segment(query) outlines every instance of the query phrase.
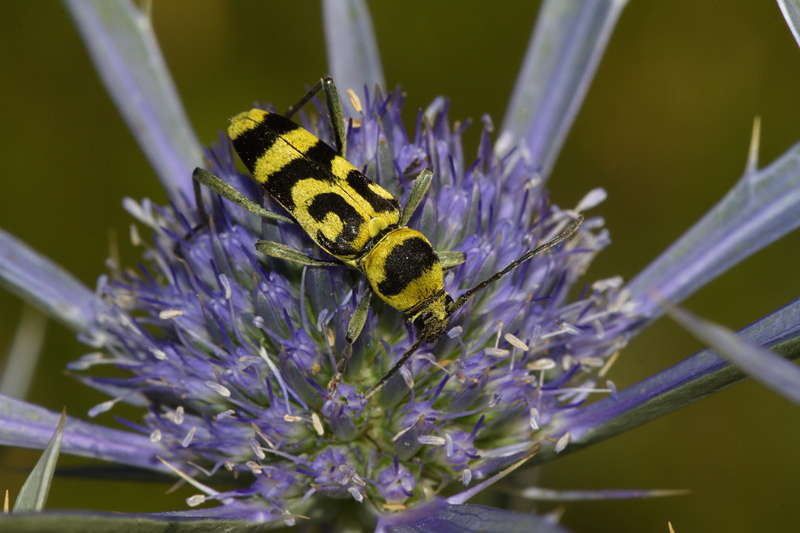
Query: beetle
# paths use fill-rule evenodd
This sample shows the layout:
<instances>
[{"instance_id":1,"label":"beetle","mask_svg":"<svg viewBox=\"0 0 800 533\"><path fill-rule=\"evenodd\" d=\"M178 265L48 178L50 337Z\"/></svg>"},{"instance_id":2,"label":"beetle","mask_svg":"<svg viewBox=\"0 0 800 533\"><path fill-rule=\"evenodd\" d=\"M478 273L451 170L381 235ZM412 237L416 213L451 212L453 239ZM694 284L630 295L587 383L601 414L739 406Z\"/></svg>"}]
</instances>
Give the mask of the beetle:
<instances>
[{"instance_id":1,"label":"beetle","mask_svg":"<svg viewBox=\"0 0 800 533\"><path fill-rule=\"evenodd\" d=\"M389 372L361 396L365 400L380 390L423 343L435 342L445 333L451 315L466 303L471 296L538 254L565 240L577 230L583 219L582 214L555 238L524 254L505 268L454 299L444 290L443 271L463 263L466 255L453 251L436 251L427 237L406 225L432 182L433 170L425 168L415 180L406 203L402 208L395 197L370 179L346 160L346 130L338 93L331 77L325 77L283 115L258 109L241 113L232 118L227 132L237 153L256 181L293 217L288 218L262 208L202 168L195 169L193 179L245 208L271 219L298 223L314 242L336 260L315 259L285 245L269 241L257 241L256 249L267 255L309 266L346 266L365 274L369 284L348 325L345 348L339 359L336 372L329 385L330 394L334 395L352 351L352 345L363 329L373 292L388 304L401 312L414 327L417 339ZM292 121L291 117L321 89L324 95L331 120L335 149Z\"/></svg>"}]
</instances>

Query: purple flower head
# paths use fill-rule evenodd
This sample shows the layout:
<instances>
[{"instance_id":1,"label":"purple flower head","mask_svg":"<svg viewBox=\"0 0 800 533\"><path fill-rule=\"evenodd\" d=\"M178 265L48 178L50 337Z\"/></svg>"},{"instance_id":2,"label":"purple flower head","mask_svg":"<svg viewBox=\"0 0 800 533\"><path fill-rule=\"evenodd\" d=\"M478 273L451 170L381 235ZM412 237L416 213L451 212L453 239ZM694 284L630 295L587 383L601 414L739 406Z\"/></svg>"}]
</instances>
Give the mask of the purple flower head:
<instances>
[{"instance_id":1,"label":"purple flower head","mask_svg":"<svg viewBox=\"0 0 800 533\"><path fill-rule=\"evenodd\" d=\"M299 226L262 219L227 201L206 193L202 209L127 203L128 210L154 234L138 271L124 270L103 285L100 293L109 306L91 328L130 378L85 378L85 382L120 399L137 397L149 406L141 430L155 436L177 462L194 464L227 479L232 468L245 492L227 496L231 500L254 498L277 516L287 511L303 514L327 498L369 499L379 510L426 500L426 486L493 473L526 455L541 438L536 431L559 410L580 404L590 395L605 359L619 349L635 314L625 313L618 283L604 282L585 288L577 301L567 299L571 286L609 239L600 219L590 217L565 244L538 256L479 293L451 318L446 335L438 342L424 345L378 395L364 402L358 394L377 382L414 340L401 313L375 300L336 394L327 388L345 345L345 332L366 285L365 277L344 267L307 267L260 255L253 247L259 238L277 241L322 259L325 255ZM426 235L438 249L464 251L467 262L446 272L445 288L454 297L492 275L526 251L558 235L574 220L574 213L549 202L542 181L520 148L499 157L493 152L486 129L477 161L464 161L460 129L451 128L444 99L417 116L415 131L406 131L401 120L402 100L399 89L387 96L362 90L360 111L347 122L348 160L404 202L413 179L425 166L435 168L434 183L408 225ZM206 151L209 170L275 211L281 209L238 170L228 138ZM302 116L303 126L333 145L326 112L322 108ZM81 368L107 361L81 361Z\"/></svg>"}]
</instances>

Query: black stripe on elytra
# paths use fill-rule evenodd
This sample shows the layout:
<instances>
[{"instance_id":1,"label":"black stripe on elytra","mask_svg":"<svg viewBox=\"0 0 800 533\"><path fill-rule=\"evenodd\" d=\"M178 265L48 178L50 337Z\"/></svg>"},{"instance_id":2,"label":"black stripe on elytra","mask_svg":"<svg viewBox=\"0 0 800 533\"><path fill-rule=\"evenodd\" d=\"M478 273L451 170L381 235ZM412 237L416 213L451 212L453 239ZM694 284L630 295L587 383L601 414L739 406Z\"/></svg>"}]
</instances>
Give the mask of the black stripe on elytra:
<instances>
[{"instance_id":1,"label":"black stripe on elytra","mask_svg":"<svg viewBox=\"0 0 800 533\"><path fill-rule=\"evenodd\" d=\"M332 161L337 156L335 150L321 140L317 139L317 143L308 149L305 153L305 157L312 162L317 165L320 169L328 172L332 172Z\"/></svg>"},{"instance_id":2,"label":"black stripe on elytra","mask_svg":"<svg viewBox=\"0 0 800 533\"><path fill-rule=\"evenodd\" d=\"M269 176L266 184L262 184L269 194L282 205L291 212L296 208L292 195L292 190L299 180L313 179L329 184L336 184L336 179L329 168L325 169L309 159L300 155Z\"/></svg>"},{"instance_id":3,"label":"black stripe on elytra","mask_svg":"<svg viewBox=\"0 0 800 533\"><path fill-rule=\"evenodd\" d=\"M316 194L308 208L308 214L318 222L322 222L328 213L332 213L342 221L343 228L337 236L335 240L331 240L324 236L320 229L317 233L317 239L321 246L335 256L350 256L360 251L353 247L352 242L358 235L364 219L353 206L348 203L345 198L334 192Z\"/></svg>"},{"instance_id":4,"label":"black stripe on elytra","mask_svg":"<svg viewBox=\"0 0 800 533\"><path fill-rule=\"evenodd\" d=\"M432 246L423 237L412 237L405 240L402 244L395 246L387 256L384 266L384 280L378 284L377 291L386 296L394 296L403 292L411 282L420 277L423 273L437 265L439 261Z\"/></svg>"},{"instance_id":5,"label":"black stripe on elytra","mask_svg":"<svg viewBox=\"0 0 800 533\"><path fill-rule=\"evenodd\" d=\"M283 116L272 113L268 113L256 127L245 131L233 140L234 148L250 172L253 174L257 160L269 150L278 138L301 127ZM250 120L246 118L242 120Z\"/></svg>"},{"instance_id":6,"label":"black stripe on elytra","mask_svg":"<svg viewBox=\"0 0 800 533\"><path fill-rule=\"evenodd\" d=\"M377 194L368 187L371 182L363 173L354 168L347 175L347 182L364 200L368 202L376 213L389 212L399 212L400 208L399 203L395 198L387 199Z\"/></svg>"}]
</instances>

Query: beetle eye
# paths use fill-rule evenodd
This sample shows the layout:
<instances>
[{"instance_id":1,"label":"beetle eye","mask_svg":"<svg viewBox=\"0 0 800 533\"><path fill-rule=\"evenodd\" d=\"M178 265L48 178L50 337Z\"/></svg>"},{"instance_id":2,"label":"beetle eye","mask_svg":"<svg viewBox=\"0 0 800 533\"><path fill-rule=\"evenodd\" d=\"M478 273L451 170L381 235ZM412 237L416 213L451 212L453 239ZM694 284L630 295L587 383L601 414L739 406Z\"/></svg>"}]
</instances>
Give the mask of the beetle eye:
<instances>
[{"instance_id":1,"label":"beetle eye","mask_svg":"<svg viewBox=\"0 0 800 533\"><path fill-rule=\"evenodd\" d=\"M428 312L422 312L415 320L414 318L413 324L418 333L423 331L427 322L431 319L432 313Z\"/></svg>"}]
</instances>

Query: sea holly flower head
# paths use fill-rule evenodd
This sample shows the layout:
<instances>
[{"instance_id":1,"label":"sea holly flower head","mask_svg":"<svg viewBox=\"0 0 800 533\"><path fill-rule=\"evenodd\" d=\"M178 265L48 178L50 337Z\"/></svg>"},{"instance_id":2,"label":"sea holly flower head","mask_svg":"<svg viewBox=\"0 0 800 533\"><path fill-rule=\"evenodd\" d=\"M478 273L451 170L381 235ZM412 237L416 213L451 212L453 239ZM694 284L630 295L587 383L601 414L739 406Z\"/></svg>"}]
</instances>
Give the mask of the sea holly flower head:
<instances>
[{"instance_id":1,"label":"sea holly flower head","mask_svg":"<svg viewBox=\"0 0 800 533\"><path fill-rule=\"evenodd\" d=\"M536 431L558 410L587 398L606 357L618 349L631 316L621 312L619 283L599 282L576 301L568 302L568 290L609 238L599 219L590 219L562 246L529 262L481 292L452 317L446 337L421 349L378 395L365 401L359 394L378 381L411 344L413 338L400 312L375 301L355 346L344 377L334 395L328 387L344 347L347 326L366 285L365 277L345 268L305 267L256 253L254 242L266 237L319 257L323 255L300 226L265 220L225 200L205 194L202 210L129 203L125 207L153 232L140 270L114 272L100 292L110 311L98 315L93 330L119 366L132 372L129 378L82 377L83 381L121 400L136 396L150 405L142 428L169 450L175 464L193 464L224 476L237 471L240 490L211 496L235 506L239 500L255 499L276 516L334 505L330 499L368 500L379 512L419 503L439 484L487 477L531 453L539 439ZM478 160L469 164L461 154L461 129L451 129L444 99L418 114L414 132L403 129L401 91L386 96L364 89L347 134L348 160L374 181L404 199L416 174L427 166L436 168L434 183L409 225L429 237L437 248L464 251L468 260L445 275L446 290L455 296L509 264L526 250L553 238L572 222L574 214L548 201L540 179L516 149L500 158L493 153L486 128ZM272 208L281 209L255 187L252 178L238 171L228 138L206 150L209 171ZM333 145L326 111L303 116L303 126ZM93 355L72 366L76 370L108 362Z\"/></svg>"}]
</instances>

